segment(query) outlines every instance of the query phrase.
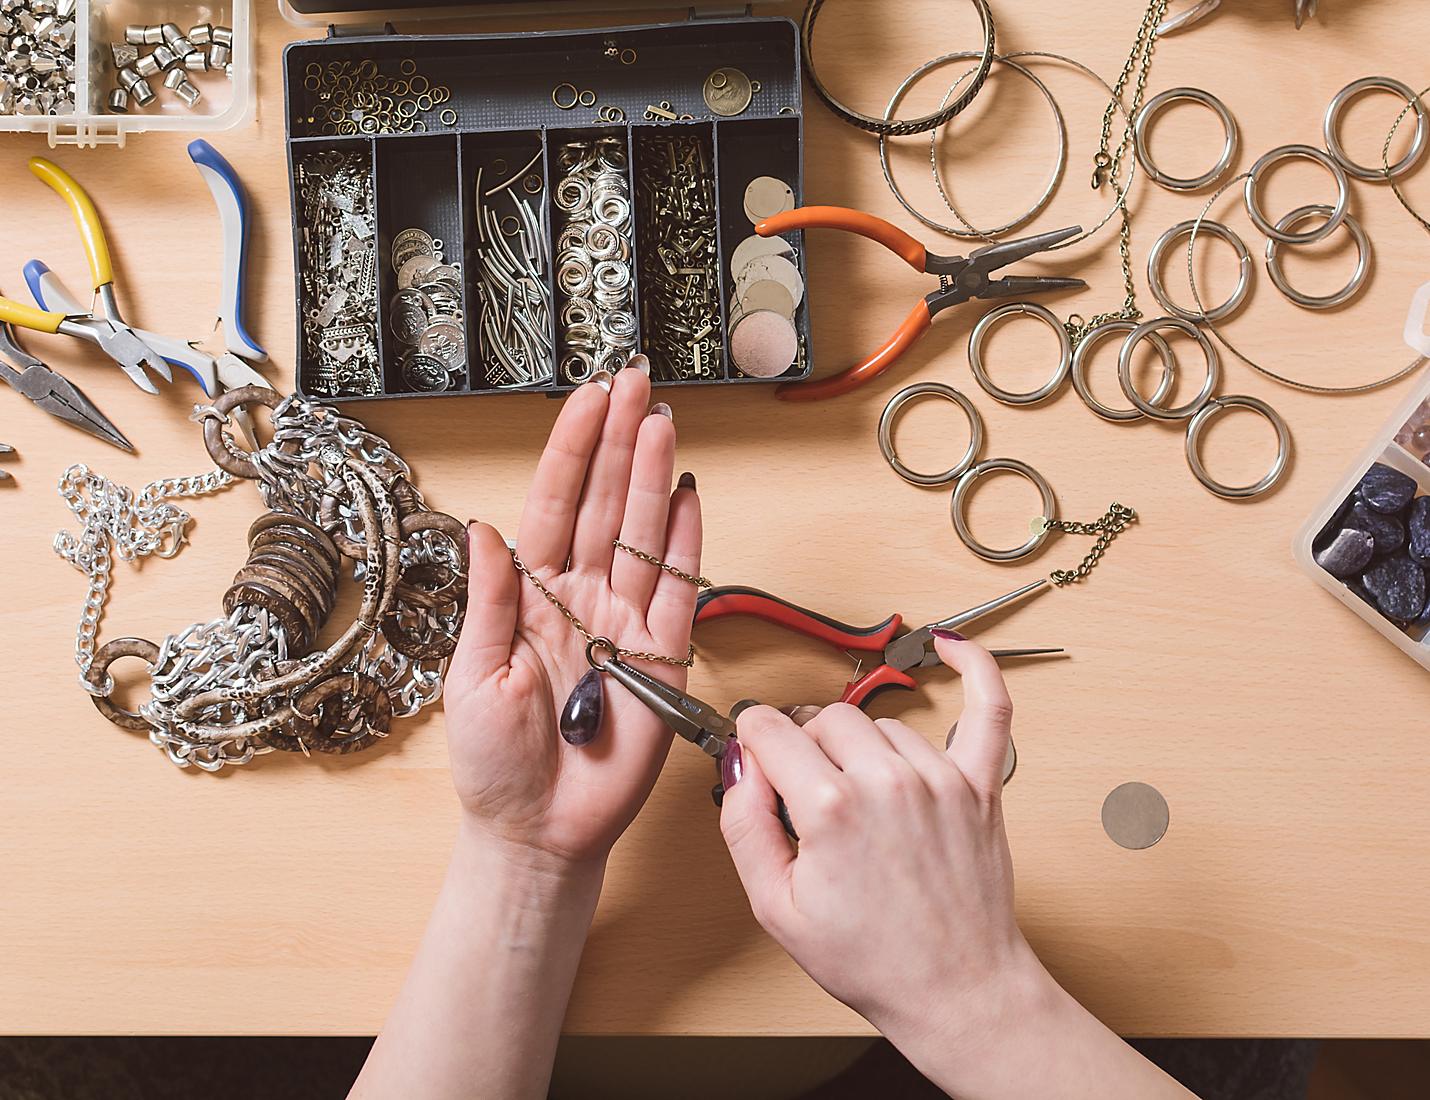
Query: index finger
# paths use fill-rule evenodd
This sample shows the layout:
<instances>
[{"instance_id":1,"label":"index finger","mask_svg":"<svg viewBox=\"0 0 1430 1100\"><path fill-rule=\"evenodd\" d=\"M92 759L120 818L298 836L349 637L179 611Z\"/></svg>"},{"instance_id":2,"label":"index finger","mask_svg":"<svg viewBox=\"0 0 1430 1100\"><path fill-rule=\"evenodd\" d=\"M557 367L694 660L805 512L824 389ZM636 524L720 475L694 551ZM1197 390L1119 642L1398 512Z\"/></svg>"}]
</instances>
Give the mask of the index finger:
<instances>
[{"instance_id":1,"label":"index finger","mask_svg":"<svg viewBox=\"0 0 1430 1100\"><path fill-rule=\"evenodd\" d=\"M737 719L738 737L743 750L754 754L770 784L789 806L792 817L798 822L803 807L841 779L842 773L807 732L788 717L769 706L756 706L742 712Z\"/></svg>"},{"instance_id":2,"label":"index finger","mask_svg":"<svg viewBox=\"0 0 1430 1100\"><path fill-rule=\"evenodd\" d=\"M965 693L964 709L958 720L958 737L953 740L948 752L975 791L991 797L1001 792L1004 766L1012 724L1012 702L997 662L987 651L974 642L937 637L935 643L939 657L962 676Z\"/></svg>"}]
</instances>

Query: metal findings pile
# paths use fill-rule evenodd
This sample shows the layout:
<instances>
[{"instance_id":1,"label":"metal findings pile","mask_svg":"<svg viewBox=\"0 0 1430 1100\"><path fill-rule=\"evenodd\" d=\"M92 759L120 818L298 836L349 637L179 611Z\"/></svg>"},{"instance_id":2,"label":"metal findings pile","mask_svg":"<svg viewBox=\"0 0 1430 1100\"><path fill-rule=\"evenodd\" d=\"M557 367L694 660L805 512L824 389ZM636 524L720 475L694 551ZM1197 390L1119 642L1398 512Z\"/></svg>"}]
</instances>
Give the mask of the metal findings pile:
<instances>
[{"instance_id":1,"label":"metal findings pile","mask_svg":"<svg viewBox=\"0 0 1430 1100\"><path fill-rule=\"evenodd\" d=\"M116 87L108 95L107 106L111 113L127 114L132 106L143 108L155 103L157 95L150 81L157 79L192 111L203 96L201 91L190 79L191 74L218 71L232 78L233 29L202 22L185 32L174 22L151 25L132 24L125 27L125 42L111 44L110 51L115 70Z\"/></svg>"},{"instance_id":2,"label":"metal findings pile","mask_svg":"<svg viewBox=\"0 0 1430 1100\"><path fill-rule=\"evenodd\" d=\"M398 289L392 300L390 325L393 336L403 346L396 356L404 385L413 392L443 392L460 384L466 365L467 353L460 267L444 262L443 242L418 228L409 228L397 234L391 246L391 263Z\"/></svg>"},{"instance_id":3,"label":"metal findings pile","mask_svg":"<svg viewBox=\"0 0 1430 1100\"><path fill-rule=\"evenodd\" d=\"M324 150L305 154L296 162L295 177L302 222L300 235L303 326L303 338L309 359L318 365L306 384L315 392L336 397L381 393L382 383L377 334L378 299L374 192L369 154Z\"/></svg>"},{"instance_id":4,"label":"metal findings pile","mask_svg":"<svg viewBox=\"0 0 1430 1100\"><path fill-rule=\"evenodd\" d=\"M0 115L42 116L72 114L76 109L76 0L3 0L0 4Z\"/></svg>"},{"instance_id":5,"label":"metal findings pile","mask_svg":"<svg viewBox=\"0 0 1430 1100\"><path fill-rule=\"evenodd\" d=\"M717 210L711 142L707 132L688 134L665 129L639 134L636 139L636 177L640 212L637 228L643 345L652 362L652 377L666 382L719 378L723 373L723 343L717 247Z\"/></svg>"},{"instance_id":6,"label":"metal findings pile","mask_svg":"<svg viewBox=\"0 0 1430 1100\"><path fill-rule=\"evenodd\" d=\"M743 375L759 378L776 378L788 372L800 362L804 348L794 316L804 301L805 289L794 248L782 238L754 235L741 242L732 253L730 276L733 287L729 312L730 354L732 362ZM757 178L748 185L744 197L744 211L753 226L796 207L794 191L785 181L766 176Z\"/></svg>"},{"instance_id":7,"label":"metal findings pile","mask_svg":"<svg viewBox=\"0 0 1430 1100\"><path fill-rule=\"evenodd\" d=\"M557 155L563 175L553 192L559 227L556 240L556 284L561 297L558 353L562 378L575 384L587 381L597 369L614 372L623 367L636 348L638 332L634 306L635 287L632 266L632 209L625 139L605 136L592 140L562 144Z\"/></svg>"},{"instance_id":8,"label":"metal findings pile","mask_svg":"<svg viewBox=\"0 0 1430 1100\"><path fill-rule=\"evenodd\" d=\"M488 385L500 388L547 384L552 378L552 323L551 294L548 278L550 264L543 176L535 167L542 156L540 147L525 167L484 191L483 184L484 164L476 173L475 210L478 238L478 273L475 286L481 307L476 347ZM509 172L505 159L498 158L490 165L499 176ZM508 199L512 212L502 215L497 209Z\"/></svg>"},{"instance_id":9,"label":"metal findings pile","mask_svg":"<svg viewBox=\"0 0 1430 1100\"><path fill-rule=\"evenodd\" d=\"M464 615L467 583L466 531L460 520L428 510L407 466L384 440L327 406L244 386L194 410L216 469L202 476L153 482L137 495L77 465L64 474L59 491L83 525L79 535L61 532L54 548L90 581L74 654L84 687L101 713L123 728L143 732L175 765L216 771L272 751L346 754L370 747L388 735L393 719L410 716L440 698L446 659L453 652ZM127 637L96 648L98 624L111 582L113 561L177 554L190 518L171 501L221 491L238 479L253 479L269 511L249 528L249 559L224 597L224 615L153 642ZM273 409L274 441L257 452L241 451L224 431L235 409L258 403ZM151 678L151 698L133 712L114 703L111 665L126 656L144 660ZM348 567L364 591L356 618L328 648L319 651L317 637L334 607L339 577Z\"/></svg>"},{"instance_id":10,"label":"metal findings pile","mask_svg":"<svg viewBox=\"0 0 1430 1100\"><path fill-rule=\"evenodd\" d=\"M386 133L421 133L438 127L454 128L460 120L456 110L447 106L453 96L450 87L432 81L419 71L414 58L401 59L396 75L383 74L374 60L311 62L305 68L302 88L312 96L307 113L299 115L298 124L317 134L343 136ZM427 118L432 112L438 113L434 121Z\"/></svg>"}]
</instances>

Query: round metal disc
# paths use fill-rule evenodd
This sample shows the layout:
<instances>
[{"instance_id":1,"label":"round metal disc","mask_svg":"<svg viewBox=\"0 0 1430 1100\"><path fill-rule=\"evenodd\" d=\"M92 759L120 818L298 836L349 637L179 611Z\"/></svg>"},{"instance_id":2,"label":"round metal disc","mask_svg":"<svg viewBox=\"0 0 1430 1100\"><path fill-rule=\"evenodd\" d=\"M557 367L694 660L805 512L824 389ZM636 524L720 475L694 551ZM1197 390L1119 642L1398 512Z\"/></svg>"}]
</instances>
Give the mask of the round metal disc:
<instances>
[{"instance_id":1,"label":"round metal disc","mask_svg":"<svg viewBox=\"0 0 1430 1100\"><path fill-rule=\"evenodd\" d=\"M431 356L440 361L449 369L459 369L466 360L465 334L460 326L447 322L431 325L422 335L419 347L421 354Z\"/></svg>"},{"instance_id":2,"label":"round metal disc","mask_svg":"<svg viewBox=\"0 0 1430 1100\"><path fill-rule=\"evenodd\" d=\"M422 229L409 229L401 232L394 238L391 253L393 267L399 270L412 258L422 255L434 255L436 250L433 238Z\"/></svg>"},{"instance_id":3,"label":"round metal disc","mask_svg":"<svg viewBox=\"0 0 1430 1100\"><path fill-rule=\"evenodd\" d=\"M804 297L804 281L797 268L790 260L777 256L769 256L752 260L736 280L736 292L743 301L746 297L746 288L763 281L773 281L779 283L789 292L794 308L798 308Z\"/></svg>"},{"instance_id":4,"label":"round metal disc","mask_svg":"<svg viewBox=\"0 0 1430 1100\"><path fill-rule=\"evenodd\" d=\"M703 97L708 107L716 114L727 117L742 114L749 106L753 97L753 86L748 76L741 70L734 68L722 68L714 71L706 79L703 86Z\"/></svg>"},{"instance_id":5,"label":"round metal disc","mask_svg":"<svg viewBox=\"0 0 1430 1100\"><path fill-rule=\"evenodd\" d=\"M751 181L746 190L744 198L744 209L747 216L754 225L778 214L795 209L795 195L789 184L773 177L761 176Z\"/></svg>"},{"instance_id":6,"label":"round metal disc","mask_svg":"<svg viewBox=\"0 0 1430 1100\"><path fill-rule=\"evenodd\" d=\"M413 289L399 291L392 301L391 328L394 336L403 343L415 346L429 326L432 307L431 301L420 291Z\"/></svg>"},{"instance_id":7,"label":"round metal disc","mask_svg":"<svg viewBox=\"0 0 1430 1100\"><path fill-rule=\"evenodd\" d=\"M430 254L417 254L406 260L398 270L397 281L399 289L409 289L422 282L434 271L445 266L441 260Z\"/></svg>"},{"instance_id":8,"label":"round metal disc","mask_svg":"<svg viewBox=\"0 0 1430 1100\"><path fill-rule=\"evenodd\" d=\"M795 325L787 318L768 309L746 313L734 326L730 339L731 359L740 371L748 376L760 378L774 378L783 375L795 364L799 354L799 338Z\"/></svg>"},{"instance_id":9,"label":"round metal disc","mask_svg":"<svg viewBox=\"0 0 1430 1100\"><path fill-rule=\"evenodd\" d=\"M781 237L769 237L751 236L740 243L732 254L730 264L732 279L738 280L749 263L757 259L770 256L779 256L792 261L794 257L794 247Z\"/></svg>"},{"instance_id":10,"label":"round metal disc","mask_svg":"<svg viewBox=\"0 0 1430 1100\"><path fill-rule=\"evenodd\" d=\"M795 312L795 302L789 291L780 283L769 280L764 280L743 286L738 286L732 298L732 316L737 317L760 310L770 310L792 320Z\"/></svg>"},{"instance_id":11,"label":"round metal disc","mask_svg":"<svg viewBox=\"0 0 1430 1100\"><path fill-rule=\"evenodd\" d=\"M1169 825L1169 809L1166 800L1155 788L1141 782L1129 782L1121 785L1108 794L1102 807L1101 816L1102 825L1109 838L1122 847L1132 850L1146 849L1158 843L1164 836Z\"/></svg>"}]
</instances>

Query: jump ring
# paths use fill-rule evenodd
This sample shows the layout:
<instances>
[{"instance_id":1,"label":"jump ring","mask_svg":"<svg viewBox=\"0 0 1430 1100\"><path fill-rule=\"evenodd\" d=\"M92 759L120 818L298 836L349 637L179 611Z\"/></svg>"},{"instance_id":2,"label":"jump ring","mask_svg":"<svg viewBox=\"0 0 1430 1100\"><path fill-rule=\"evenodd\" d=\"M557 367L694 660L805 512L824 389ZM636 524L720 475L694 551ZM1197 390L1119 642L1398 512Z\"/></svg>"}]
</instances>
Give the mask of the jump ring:
<instances>
[{"instance_id":1,"label":"jump ring","mask_svg":"<svg viewBox=\"0 0 1430 1100\"><path fill-rule=\"evenodd\" d=\"M1338 292L1325 296L1308 295L1292 287L1284 274L1279 253L1280 243L1273 239L1267 241L1265 259L1269 277L1280 292L1292 302L1307 309L1321 310L1334 308L1352 299L1363 288L1369 273L1372 252L1370 239L1358 220L1348 213L1343 220L1343 224L1355 242L1358 252L1357 264L1351 280ZM1278 222L1278 229L1291 229L1299 222L1314 216L1326 216L1332 209L1324 204L1310 204L1290 212Z\"/></svg>"},{"instance_id":2,"label":"jump ring","mask_svg":"<svg viewBox=\"0 0 1430 1100\"><path fill-rule=\"evenodd\" d=\"M1193 322L1216 321L1230 316L1244 303L1249 292L1254 268L1249 250L1240 236L1219 221L1203 220L1199 225L1194 219L1175 224L1157 239L1149 255L1147 273L1149 286L1154 296L1167 312L1181 319ZM1230 297L1222 304L1209 310L1205 314L1180 306L1172 300L1162 279L1161 268L1165 254L1174 242L1194 231L1221 238L1235 250L1239 261L1239 272L1237 285ZM1316 207L1322 212L1329 213L1330 207ZM1284 218L1278 228L1289 223Z\"/></svg>"},{"instance_id":3,"label":"jump ring","mask_svg":"<svg viewBox=\"0 0 1430 1100\"><path fill-rule=\"evenodd\" d=\"M984 422L976 407L966 395L946 384L935 382L924 382L909 386L895 394L883 411L878 426L878 443L884 458L899 476L912 484L929 487L943 486L957 480L972 467L982 447L984 439ZM952 402L962 409L969 420L971 437L968 447L959 462L949 469L938 474L922 474L910 469L898 458L893 441L894 428L905 407L914 400L924 396L939 397Z\"/></svg>"},{"instance_id":4,"label":"jump ring","mask_svg":"<svg viewBox=\"0 0 1430 1100\"><path fill-rule=\"evenodd\" d=\"M977 541L972 534L965 516L968 496L978 479L994 471L1007 471L1020 475L1032 483L1040 493L1044 519L1050 521L1056 518L1057 508L1056 498L1049 483L1036 469L1021 461L1012 459L992 459L973 466L959 480L952 497L951 514L956 534L967 548L985 561L1008 562L1020 560L1034 553L1046 539L1051 527L1045 524L1021 546L1011 550L998 550L987 547Z\"/></svg>"},{"instance_id":5,"label":"jump ring","mask_svg":"<svg viewBox=\"0 0 1430 1100\"><path fill-rule=\"evenodd\" d=\"M1349 174L1362 181L1378 181L1392 179L1405 174L1416 164L1425 151L1430 134L1430 118L1418 95L1407 85L1393 78L1371 76L1354 81L1338 92L1329 105L1324 118L1323 129L1326 146L1334 160ZM1411 146L1403 158L1388 168L1383 167L1367 168L1356 163L1345 151L1338 134L1340 117L1351 100L1370 90L1384 90L1403 98L1416 115L1416 126Z\"/></svg>"},{"instance_id":6,"label":"jump ring","mask_svg":"<svg viewBox=\"0 0 1430 1100\"><path fill-rule=\"evenodd\" d=\"M1215 347L1208 338L1194 323L1181 318L1165 317L1152 320L1137 326L1126 338L1119 356L1119 379L1123 391L1135 407L1145 415L1154 419L1169 421L1189 419L1197 414L1212 398L1220 382L1220 357ZM1198 342L1206 359L1207 376L1202 388L1194 399L1185 405L1168 409L1148 401L1137 392L1131 377L1132 356L1137 344L1152 334L1166 329L1174 329L1190 336Z\"/></svg>"},{"instance_id":7,"label":"jump ring","mask_svg":"<svg viewBox=\"0 0 1430 1100\"><path fill-rule=\"evenodd\" d=\"M603 650L610 654L610 659L615 659L619 657L620 651L613 641L604 637L595 637L588 642L585 651L587 662L594 669L602 669L607 662L598 662L594 659L596 653Z\"/></svg>"},{"instance_id":8,"label":"jump ring","mask_svg":"<svg viewBox=\"0 0 1430 1100\"><path fill-rule=\"evenodd\" d=\"M1186 455L1190 469L1201 484L1214 494L1227 499L1245 499L1262 495L1271 489L1280 481L1288 467L1292 444L1288 426L1282 417L1264 401L1251 396L1231 395L1213 399L1194 416L1188 426L1186 440ZM1240 487L1227 486L1213 479L1202 462L1199 451L1201 438L1210 423L1229 409L1238 407L1249 409L1263 416L1273 427L1277 435L1278 449L1276 458L1268 474L1252 485Z\"/></svg>"},{"instance_id":9,"label":"jump ring","mask_svg":"<svg viewBox=\"0 0 1430 1100\"><path fill-rule=\"evenodd\" d=\"M1071 340L1066 328L1050 310L1040 304L1029 302L1015 302L999 307L985 314L973 328L969 341L969 361L973 375L983 389L996 400L1007 405L1024 406L1036 404L1055 394L1067 380L1071 368L1072 354ZM1060 355L1057 367L1048 381L1033 391L1022 393L1005 390L994 384L987 372L983 361L982 346L993 327L1016 315L1030 316L1042 321L1052 329L1059 339Z\"/></svg>"},{"instance_id":10,"label":"jump ring","mask_svg":"<svg viewBox=\"0 0 1430 1100\"><path fill-rule=\"evenodd\" d=\"M1239 130L1234 118L1227 107L1219 98L1204 90L1192 87L1178 87L1160 93L1147 102L1137 115L1134 124L1134 146L1136 157L1149 177L1155 182L1170 190L1191 192L1212 185L1231 167L1239 145ZM1179 101L1199 102L1211 109L1221 121L1226 134L1222 153L1213 167L1202 175L1190 178L1174 177L1160 170L1153 160L1148 145L1147 133L1153 120L1168 106Z\"/></svg>"},{"instance_id":11,"label":"jump ring","mask_svg":"<svg viewBox=\"0 0 1430 1100\"><path fill-rule=\"evenodd\" d=\"M1113 320L1093 327L1084 334L1073 355L1071 374L1074 389L1087 407L1101 418L1113 422L1129 422L1141 419L1146 415L1137 408L1121 410L1106 405L1094 396L1087 381L1087 371L1092 350L1108 336L1116 332L1129 333L1136 331L1137 322L1122 320ZM1157 405L1168 395L1175 383L1176 373L1176 360L1168 342L1155 332L1147 337L1163 360L1163 378L1149 403Z\"/></svg>"},{"instance_id":12,"label":"jump ring","mask_svg":"<svg viewBox=\"0 0 1430 1100\"><path fill-rule=\"evenodd\" d=\"M1297 144L1279 147L1263 155L1252 167L1245 182L1244 199L1249 216L1258 229L1268 237L1286 244L1310 244L1326 239L1340 224L1348 211L1350 193L1348 176L1340 164L1324 151L1310 146ZM1337 201L1330 216L1323 225L1303 233L1290 233L1282 231L1269 221L1260 208L1256 190L1260 177L1269 167L1282 160L1295 158L1309 159L1325 167L1335 179L1338 190Z\"/></svg>"},{"instance_id":13,"label":"jump ring","mask_svg":"<svg viewBox=\"0 0 1430 1100\"><path fill-rule=\"evenodd\" d=\"M575 108L579 100L580 92L572 83L564 82L553 89L551 97L553 103L559 110L570 110ZM563 102L564 97L560 93L569 88L571 97L570 102Z\"/></svg>"}]
</instances>

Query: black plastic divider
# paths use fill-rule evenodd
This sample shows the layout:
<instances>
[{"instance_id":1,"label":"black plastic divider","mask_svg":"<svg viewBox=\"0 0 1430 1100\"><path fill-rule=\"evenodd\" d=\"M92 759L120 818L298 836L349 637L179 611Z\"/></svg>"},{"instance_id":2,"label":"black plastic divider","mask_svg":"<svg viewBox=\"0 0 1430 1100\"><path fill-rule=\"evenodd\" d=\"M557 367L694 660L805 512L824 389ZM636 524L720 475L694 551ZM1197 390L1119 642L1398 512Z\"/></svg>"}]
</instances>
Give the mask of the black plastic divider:
<instances>
[{"instance_id":1,"label":"black plastic divider","mask_svg":"<svg viewBox=\"0 0 1430 1100\"><path fill-rule=\"evenodd\" d=\"M479 212L490 206L500 220L519 217L509 192L513 190L538 213L548 257L551 247L548 210L550 183L546 170L547 154L545 134L536 129L471 133L461 135L461 184L464 242L464 279L468 308L467 321L468 349L472 391L503 392L514 390L513 384L497 385L510 377L481 336L485 309L496 307L485 301L479 288L482 278L482 256L495 245L488 226L479 223ZM524 186L524 181L533 175L540 178L541 190L533 193ZM551 264L546 264L544 279L549 297L553 292ZM550 384L522 387L522 393L549 388ZM554 315L547 335L554 348Z\"/></svg>"},{"instance_id":2,"label":"black plastic divider","mask_svg":"<svg viewBox=\"0 0 1430 1100\"><path fill-rule=\"evenodd\" d=\"M375 139L377 174L377 242L379 327L385 391L391 395L413 393L402 378L401 359L413 349L398 339L392 328L392 303L399 290L392 249L393 242L404 230L419 229L433 237L448 265L462 253L462 229L457 142L452 135L399 135ZM468 390L469 371L464 369L452 389Z\"/></svg>"},{"instance_id":3,"label":"black plastic divider","mask_svg":"<svg viewBox=\"0 0 1430 1100\"><path fill-rule=\"evenodd\" d=\"M730 310L735 285L731 262L735 249L756 231L745 211L744 198L747 187L755 179L766 175L786 182L794 192L796 207L803 202L800 145L800 118L789 116L763 119L723 119L716 123L717 184L720 206L722 299L726 326L725 348L728 377L733 382L768 383L769 379L750 378L740 373L729 358ZM784 377L802 376L808 373L809 319L806 300L797 307L794 320L801 339L801 358ZM808 283L802 231L781 235L794 247L800 276Z\"/></svg>"},{"instance_id":4,"label":"black plastic divider","mask_svg":"<svg viewBox=\"0 0 1430 1100\"><path fill-rule=\"evenodd\" d=\"M317 381L320 364L315 357L309 354L306 333L310 313L321 309L323 302L311 302L305 295L303 281L303 245L307 227L301 220L303 204L298 192L298 167L309 154L329 150L356 152L365 148L369 162L369 169L376 199L376 156L372 139L364 136L291 138L288 147L290 189L294 213L294 260L297 337L296 344L295 383L300 393L314 393L309 384ZM381 332L378 332L379 358L381 354Z\"/></svg>"},{"instance_id":5,"label":"black plastic divider","mask_svg":"<svg viewBox=\"0 0 1430 1100\"><path fill-rule=\"evenodd\" d=\"M637 333L634 355L641 349L640 324L639 280L636 275L636 207L635 203L634 156L630 126L602 125L567 128L553 128L546 130L549 227L554 297L553 308L556 342L554 359L557 365L556 389L567 391L576 388L561 375L560 365L564 356L560 341L564 326L560 322L561 311L568 298L561 289L556 276L556 242L568 216L556 204L556 191L565 175L560 159L563 146L570 143L590 144L604 138L615 138L620 142L626 157L626 181L631 203L631 215L628 233L632 279L632 312L636 319Z\"/></svg>"}]
</instances>

